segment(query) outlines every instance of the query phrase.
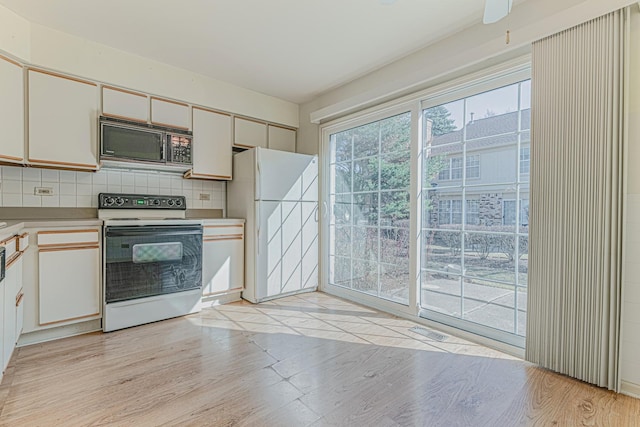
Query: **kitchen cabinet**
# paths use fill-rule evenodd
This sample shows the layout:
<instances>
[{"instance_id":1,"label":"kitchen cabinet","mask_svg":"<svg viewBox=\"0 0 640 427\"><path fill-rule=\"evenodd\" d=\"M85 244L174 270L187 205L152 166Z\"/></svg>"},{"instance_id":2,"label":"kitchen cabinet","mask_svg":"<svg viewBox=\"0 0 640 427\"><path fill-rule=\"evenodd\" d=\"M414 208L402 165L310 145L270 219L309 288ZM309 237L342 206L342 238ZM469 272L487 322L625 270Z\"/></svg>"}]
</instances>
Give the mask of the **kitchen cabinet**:
<instances>
[{"instance_id":1,"label":"kitchen cabinet","mask_svg":"<svg viewBox=\"0 0 640 427\"><path fill-rule=\"evenodd\" d=\"M205 222L203 236L203 297L207 297L237 292L238 296L244 285L244 223L236 220L225 220L220 222L210 223Z\"/></svg>"},{"instance_id":2,"label":"kitchen cabinet","mask_svg":"<svg viewBox=\"0 0 640 427\"><path fill-rule=\"evenodd\" d=\"M273 125L268 125L268 148L278 150L292 152L296 152L296 131L292 129L282 127Z\"/></svg>"},{"instance_id":3,"label":"kitchen cabinet","mask_svg":"<svg viewBox=\"0 0 640 427\"><path fill-rule=\"evenodd\" d=\"M234 117L234 145L243 148L249 148L260 147L267 148L267 127L266 123L238 117Z\"/></svg>"},{"instance_id":4,"label":"kitchen cabinet","mask_svg":"<svg viewBox=\"0 0 640 427\"><path fill-rule=\"evenodd\" d=\"M169 100L153 97L151 97L151 123L158 125L184 129L191 129L190 109L187 104Z\"/></svg>"},{"instance_id":5,"label":"kitchen cabinet","mask_svg":"<svg viewBox=\"0 0 640 427\"><path fill-rule=\"evenodd\" d=\"M185 178L200 178L205 179L228 180L232 179L232 121L230 115L201 108L195 106L192 111L193 117L193 168L185 174Z\"/></svg>"},{"instance_id":6,"label":"kitchen cabinet","mask_svg":"<svg viewBox=\"0 0 640 427\"><path fill-rule=\"evenodd\" d=\"M98 89L95 83L35 69L28 69L28 111L29 117L28 160L30 164L82 170L98 170L97 155L98 146L97 131L98 109Z\"/></svg>"},{"instance_id":7,"label":"kitchen cabinet","mask_svg":"<svg viewBox=\"0 0 640 427\"><path fill-rule=\"evenodd\" d=\"M105 116L147 123L149 119L150 104L148 95L108 86L102 86L102 114Z\"/></svg>"},{"instance_id":8,"label":"kitchen cabinet","mask_svg":"<svg viewBox=\"0 0 640 427\"><path fill-rule=\"evenodd\" d=\"M99 234L97 228L88 230L64 230L42 231L37 232L38 254L38 290L39 326L45 326L66 322L83 320L100 315L100 301L101 295L100 288L100 257Z\"/></svg>"},{"instance_id":9,"label":"kitchen cabinet","mask_svg":"<svg viewBox=\"0 0 640 427\"><path fill-rule=\"evenodd\" d=\"M24 163L24 157L25 144L24 135L24 77L22 65L10 59L0 55L0 99L0 129L2 129L2 138L0 138L0 161L7 163Z\"/></svg>"},{"instance_id":10,"label":"kitchen cabinet","mask_svg":"<svg viewBox=\"0 0 640 427\"><path fill-rule=\"evenodd\" d=\"M6 268L3 286L3 326L2 331L3 341L3 356L2 358L3 362L2 369L5 370L10 360L18 338L17 333L17 311L16 298L21 288L22 276L22 253L16 253L12 259L8 261Z\"/></svg>"}]
</instances>

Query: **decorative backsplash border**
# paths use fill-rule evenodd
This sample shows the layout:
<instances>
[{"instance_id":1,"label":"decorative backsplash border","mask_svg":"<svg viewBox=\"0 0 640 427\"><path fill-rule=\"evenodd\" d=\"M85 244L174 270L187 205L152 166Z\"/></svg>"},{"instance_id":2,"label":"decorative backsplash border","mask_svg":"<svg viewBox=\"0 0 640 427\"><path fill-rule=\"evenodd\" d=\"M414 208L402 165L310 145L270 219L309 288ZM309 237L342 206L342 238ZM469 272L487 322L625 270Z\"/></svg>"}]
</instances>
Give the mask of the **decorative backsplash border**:
<instances>
[{"instance_id":1,"label":"decorative backsplash border","mask_svg":"<svg viewBox=\"0 0 640 427\"><path fill-rule=\"evenodd\" d=\"M0 180L0 207L50 207L97 208L98 193L104 192L131 193L158 195L178 195L186 197L188 209L221 209L226 211L226 182L184 179L180 175L151 171L134 171L114 169L103 169L97 172L85 172L63 171L27 167L1 166ZM36 195L36 188L52 189L53 195Z\"/></svg>"}]
</instances>

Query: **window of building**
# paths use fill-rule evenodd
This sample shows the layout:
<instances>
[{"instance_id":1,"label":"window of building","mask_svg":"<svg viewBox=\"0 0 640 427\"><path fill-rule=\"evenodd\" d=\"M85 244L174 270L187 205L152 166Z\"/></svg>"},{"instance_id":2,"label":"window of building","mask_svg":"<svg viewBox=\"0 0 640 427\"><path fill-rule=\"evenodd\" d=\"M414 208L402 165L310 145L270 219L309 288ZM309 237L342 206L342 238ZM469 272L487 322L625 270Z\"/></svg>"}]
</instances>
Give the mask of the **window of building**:
<instances>
[{"instance_id":1,"label":"window of building","mask_svg":"<svg viewBox=\"0 0 640 427\"><path fill-rule=\"evenodd\" d=\"M467 155L466 173L467 179L480 178L480 155Z\"/></svg>"},{"instance_id":2,"label":"window of building","mask_svg":"<svg viewBox=\"0 0 640 427\"><path fill-rule=\"evenodd\" d=\"M503 200L503 225L516 225L516 200ZM528 226L529 210L529 199L520 199L520 213L519 218L520 226L524 227Z\"/></svg>"},{"instance_id":3,"label":"window of building","mask_svg":"<svg viewBox=\"0 0 640 427\"><path fill-rule=\"evenodd\" d=\"M520 157L519 161L520 165L520 174L523 175L528 175L530 172L530 147L521 147L520 152Z\"/></svg>"},{"instance_id":4,"label":"window of building","mask_svg":"<svg viewBox=\"0 0 640 427\"><path fill-rule=\"evenodd\" d=\"M480 225L479 208L479 200L466 200L466 223L470 225Z\"/></svg>"}]
</instances>

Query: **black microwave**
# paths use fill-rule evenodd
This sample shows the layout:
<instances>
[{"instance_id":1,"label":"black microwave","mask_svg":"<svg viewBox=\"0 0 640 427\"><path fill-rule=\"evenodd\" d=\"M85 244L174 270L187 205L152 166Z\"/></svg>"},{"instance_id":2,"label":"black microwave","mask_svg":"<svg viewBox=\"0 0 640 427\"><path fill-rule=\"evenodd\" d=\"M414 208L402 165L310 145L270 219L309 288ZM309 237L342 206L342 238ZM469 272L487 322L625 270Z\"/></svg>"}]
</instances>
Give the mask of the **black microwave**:
<instances>
[{"instance_id":1,"label":"black microwave","mask_svg":"<svg viewBox=\"0 0 640 427\"><path fill-rule=\"evenodd\" d=\"M101 116L99 120L100 130L100 161L109 163L123 162L123 166L135 167L137 165L148 168L160 168L167 167L173 169L190 169L192 165L192 143L193 139L192 132L187 130L171 128Z\"/></svg>"}]
</instances>

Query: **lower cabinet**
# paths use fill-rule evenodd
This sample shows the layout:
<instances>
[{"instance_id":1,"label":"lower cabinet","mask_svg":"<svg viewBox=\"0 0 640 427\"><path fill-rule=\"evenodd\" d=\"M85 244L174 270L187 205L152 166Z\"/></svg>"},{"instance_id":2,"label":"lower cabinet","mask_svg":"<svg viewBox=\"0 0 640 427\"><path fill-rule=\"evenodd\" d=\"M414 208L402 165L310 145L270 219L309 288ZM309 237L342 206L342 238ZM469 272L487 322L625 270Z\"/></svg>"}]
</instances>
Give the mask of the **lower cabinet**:
<instances>
[{"instance_id":1,"label":"lower cabinet","mask_svg":"<svg viewBox=\"0 0 640 427\"><path fill-rule=\"evenodd\" d=\"M39 324L43 326L92 317L100 315L100 261L99 234L97 230L77 230L73 231L44 231L38 233L38 280L39 302Z\"/></svg>"},{"instance_id":2,"label":"lower cabinet","mask_svg":"<svg viewBox=\"0 0 640 427\"><path fill-rule=\"evenodd\" d=\"M226 220L218 224L205 223L203 239L203 297L222 295L233 292L240 292L244 286L244 224L240 222L234 224Z\"/></svg>"},{"instance_id":3,"label":"lower cabinet","mask_svg":"<svg viewBox=\"0 0 640 427\"><path fill-rule=\"evenodd\" d=\"M21 289L22 254L19 254L12 259L8 265L5 272L3 306L3 359L3 371L5 370L10 360L18 338L17 331L17 312L16 297Z\"/></svg>"}]
</instances>

